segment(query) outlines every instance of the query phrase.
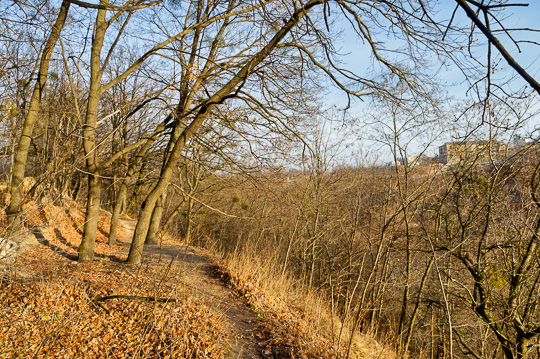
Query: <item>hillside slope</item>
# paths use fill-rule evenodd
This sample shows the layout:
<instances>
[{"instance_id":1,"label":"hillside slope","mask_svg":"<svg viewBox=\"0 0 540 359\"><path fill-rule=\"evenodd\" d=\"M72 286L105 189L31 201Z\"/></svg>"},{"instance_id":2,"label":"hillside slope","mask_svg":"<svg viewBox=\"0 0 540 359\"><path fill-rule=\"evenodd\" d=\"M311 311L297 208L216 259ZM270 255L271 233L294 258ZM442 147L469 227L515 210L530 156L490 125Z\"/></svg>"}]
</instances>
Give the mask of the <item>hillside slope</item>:
<instances>
[{"instance_id":1,"label":"hillside slope","mask_svg":"<svg viewBox=\"0 0 540 359\"><path fill-rule=\"evenodd\" d=\"M118 245L108 246L107 240L110 217L105 211L101 216L96 251L96 261L79 265L76 261L84 215L75 205L68 208L30 203L25 206L26 223L29 229L26 239L26 252L20 255L13 264L3 266L0 282L0 357L95 358L309 358L335 357L330 337L312 326L299 309L271 296L228 270L228 265L201 249L184 246L171 239L164 239L161 244L145 247L145 262L139 268L124 264L135 221L122 220ZM365 355L380 352L381 348L364 351Z\"/></svg>"}]
</instances>

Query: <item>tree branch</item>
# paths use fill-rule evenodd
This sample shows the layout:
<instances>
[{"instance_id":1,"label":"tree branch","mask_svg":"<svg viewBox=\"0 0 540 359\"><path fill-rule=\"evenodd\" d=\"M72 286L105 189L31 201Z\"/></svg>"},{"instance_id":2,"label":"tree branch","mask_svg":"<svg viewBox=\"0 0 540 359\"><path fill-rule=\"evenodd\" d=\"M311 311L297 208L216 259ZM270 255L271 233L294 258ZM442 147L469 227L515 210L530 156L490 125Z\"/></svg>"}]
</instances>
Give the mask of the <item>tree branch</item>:
<instances>
[{"instance_id":1,"label":"tree branch","mask_svg":"<svg viewBox=\"0 0 540 359\"><path fill-rule=\"evenodd\" d=\"M154 6L160 4L164 0L157 0L146 4L142 4L129 6L125 6L103 5L93 4L86 2L78 0L65 0L71 3L86 8L97 9L115 11L132 11L149 7Z\"/></svg>"},{"instance_id":2,"label":"tree branch","mask_svg":"<svg viewBox=\"0 0 540 359\"><path fill-rule=\"evenodd\" d=\"M487 28L480 20L473 9L467 4L467 0L455 0L461 8L463 8L467 15L473 22L483 33L488 39L499 51L503 57L512 68L535 90L540 94L540 84L532 76L528 74L526 70L519 65L516 60L512 57L501 43Z\"/></svg>"},{"instance_id":3,"label":"tree branch","mask_svg":"<svg viewBox=\"0 0 540 359\"><path fill-rule=\"evenodd\" d=\"M123 299L136 300L150 302L176 303L176 299L170 298L149 297L143 296L118 295L114 295L110 296L98 297L91 300L95 303L111 299Z\"/></svg>"}]
</instances>

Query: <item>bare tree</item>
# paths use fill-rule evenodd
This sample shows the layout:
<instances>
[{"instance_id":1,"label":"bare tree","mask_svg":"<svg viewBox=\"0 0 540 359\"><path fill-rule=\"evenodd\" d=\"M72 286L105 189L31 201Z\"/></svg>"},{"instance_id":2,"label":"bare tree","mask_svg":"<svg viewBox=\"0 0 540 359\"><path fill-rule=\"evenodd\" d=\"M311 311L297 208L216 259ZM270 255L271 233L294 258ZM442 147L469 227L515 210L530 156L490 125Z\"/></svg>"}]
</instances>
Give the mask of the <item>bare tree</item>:
<instances>
[{"instance_id":1,"label":"bare tree","mask_svg":"<svg viewBox=\"0 0 540 359\"><path fill-rule=\"evenodd\" d=\"M39 69L37 73L37 78L22 128L21 134L13 164L10 193L10 204L6 212L8 216L8 224L10 235L17 239L22 225L20 216L20 212L23 199L23 183L31 140L34 127L38 117L42 94L47 80L50 60L56 44L59 38L66 21L70 5L69 1L63 1L59 10L56 22L52 25L50 34L44 46L39 64Z\"/></svg>"}]
</instances>

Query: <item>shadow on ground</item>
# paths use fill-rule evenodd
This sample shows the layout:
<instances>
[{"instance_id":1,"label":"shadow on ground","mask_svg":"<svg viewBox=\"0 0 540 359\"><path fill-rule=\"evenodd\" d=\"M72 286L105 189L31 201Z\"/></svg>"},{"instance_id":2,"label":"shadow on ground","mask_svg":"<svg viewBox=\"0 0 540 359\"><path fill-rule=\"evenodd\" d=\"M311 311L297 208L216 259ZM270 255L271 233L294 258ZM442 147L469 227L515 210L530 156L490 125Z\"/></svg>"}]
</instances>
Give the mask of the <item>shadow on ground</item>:
<instances>
[{"instance_id":1,"label":"shadow on ground","mask_svg":"<svg viewBox=\"0 0 540 359\"><path fill-rule=\"evenodd\" d=\"M233 291L226 287L217 271L215 265L210 264L208 255L204 254L200 249L179 244L168 243L144 245L143 258L152 258L166 264L171 263L181 271L185 280L185 284L191 288L205 300L212 307L218 310L229 327L228 340L228 358L243 359L254 359L267 358L262 354L261 341L256 335L258 324L261 320L245 301L237 297ZM110 254L128 254L136 222L127 220L121 220L125 232L118 244L126 248L121 251Z\"/></svg>"}]
</instances>

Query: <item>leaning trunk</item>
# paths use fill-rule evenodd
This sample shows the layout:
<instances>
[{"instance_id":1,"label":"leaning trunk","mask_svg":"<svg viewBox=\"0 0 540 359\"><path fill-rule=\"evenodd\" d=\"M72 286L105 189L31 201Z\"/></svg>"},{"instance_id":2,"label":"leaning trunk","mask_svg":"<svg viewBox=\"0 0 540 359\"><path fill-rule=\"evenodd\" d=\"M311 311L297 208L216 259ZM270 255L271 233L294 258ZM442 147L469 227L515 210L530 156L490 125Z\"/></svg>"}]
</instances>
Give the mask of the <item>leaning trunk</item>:
<instances>
[{"instance_id":1,"label":"leaning trunk","mask_svg":"<svg viewBox=\"0 0 540 359\"><path fill-rule=\"evenodd\" d=\"M148 139L147 141L140 150L137 155L133 160L129 167L125 177L122 183L117 197L115 203L111 220L109 240L109 245L114 245L116 242L118 223L122 208L126 209L127 191L129 184L137 166L146 155L150 148L157 138L157 135ZM157 130L160 130L164 128L164 124L159 126Z\"/></svg>"},{"instance_id":2,"label":"leaning trunk","mask_svg":"<svg viewBox=\"0 0 540 359\"><path fill-rule=\"evenodd\" d=\"M126 176L121 185L113 210L110 227L109 233L109 239L108 244L112 245L116 244L116 240L118 228L119 219L123 205L127 197L127 189L130 177L131 176Z\"/></svg>"},{"instance_id":3,"label":"leaning trunk","mask_svg":"<svg viewBox=\"0 0 540 359\"><path fill-rule=\"evenodd\" d=\"M191 244L192 237L193 219L193 208L194 204L191 195L188 200L188 205L186 213L186 229L185 236L184 240L187 245Z\"/></svg>"},{"instance_id":4,"label":"leaning trunk","mask_svg":"<svg viewBox=\"0 0 540 359\"><path fill-rule=\"evenodd\" d=\"M178 138L176 142L172 144L172 149L168 158L163 167L160 178L156 185L144 201L142 206L128 257L127 262L133 264L137 264L141 262L142 258L142 251L150 225L156 203L160 197L166 190L173 172L176 166L181 153L187 141L197 130L207 117L209 111L208 107L204 107L199 113L189 126L185 128L183 132L178 122L174 129L174 133L171 139Z\"/></svg>"},{"instance_id":5,"label":"leaning trunk","mask_svg":"<svg viewBox=\"0 0 540 359\"><path fill-rule=\"evenodd\" d=\"M164 224L161 227L158 233L163 232L173 220L178 213L185 202L185 199L179 203L173 211L168 217Z\"/></svg>"},{"instance_id":6,"label":"leaning trunk","mask_svg":"<svg viewBox=\"0 0 540 359\"><path fill-rule=\"evenodd\" d=\"M70 5L70 1L63 1L56 21L49 36L44 48L41 59L37 82L34 88L30 102L28 111L22 127L22 131L13 165L10 190L10 203L6 211L8 219L8 235L16 240L22 227L20 213L23 197L23 182L25 174L25 170L34 126L38 118L42 92L45 86L49 67L50 59L56 43L64 26L67 15Z\"/></svg>"},{"instance_id":7,"label":"leaning trunk","mask_svg":"<svg viewBox=\"0 0 540 359\"><path fill-rule=\"evenodd\" d=\"M160 196L155 205L152 211L152 216L148 227L148 231L146 235L145 244L153 244L157 243L156 237L159 230L163 212L163 204L166 197L166 189L165 192ZM163 164L161 171L162 176L169 160L173 149L174 144L176 144L179 136L180 136L180 131L175 129L171 135L167 148L164 155ZM150 211L150 208L147 209Z\"/></svg>"},{"instance_id":8,"label":"leaning trunk","mask_svg":"<svg viewBox=\"0 0 540 359\"><path fill-rule=\"evenodd\" d=\"M323 0L312 0L302 8L296 10L280 29L276 32L268 44L255 54L247 64L225 85L212 96L199 105L199 110L197 114L190 124L181 132L178 122L174 130L181 134L173 145L170 156L167 161L159 181L144 202L139 217L133 240L128 257L127 262L133 264L137 264L141 262L144 243L150 223L154 207L159 197L165 192L182 150L186 143L200 127L210 113L211 108L217 104L221 103L232 94L239 85L243 84L253 71L279 44L285 37L299 22L307 13L313 7L323 3Z\"/></svg>"}]
</instances>

